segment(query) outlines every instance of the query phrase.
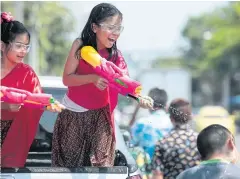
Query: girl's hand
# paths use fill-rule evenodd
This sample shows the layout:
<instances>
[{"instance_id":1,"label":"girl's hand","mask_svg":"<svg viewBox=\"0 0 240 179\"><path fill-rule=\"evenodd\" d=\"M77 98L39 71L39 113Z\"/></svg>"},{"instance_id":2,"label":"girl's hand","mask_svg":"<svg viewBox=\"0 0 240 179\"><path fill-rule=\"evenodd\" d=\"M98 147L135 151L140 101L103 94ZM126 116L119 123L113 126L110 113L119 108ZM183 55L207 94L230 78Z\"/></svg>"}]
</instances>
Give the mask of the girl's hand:
<instances>
[{"instance_id":1,"label":"girl's hand","mask_svg":"<svg viewBox=\"0 0 240 179\"><path fill-rule=\"evenodd\" d=\"M8 104L9 110L9 111L14 112L18 112L21 108L21 104Z\"/></svg>"},{"instance_id":2,"label":"girl's hand","mask_svg":"<svg viewBox=\"0 0 240 179\"><path fill-rule=\"evenodd\" d=\"M107 80L103 78L98 76L99 75L95 75L94 83L97 88L101 90L104 90L108 85L108 81Z\"/></svg>"},{"instance_id":3,"label":"girl's hand","mask_svg":"<svg viewBox=\"0 0 240 179\"><path fill-rule=\"evenodd\" d=\"M18 112L21 108L21 104L9 104L9 110L12 112Z\"/></svg>"},{"instance_id":4,"label":"girl's hand","mask_svg":"<svg viewBox=\"0 0 240 179\"><path fill-rule=\"evenodd\" d=\"M140 96L139 99L139 106L145 109L153 109L153 103L154 103L153 99L148 96Z\"/></svg>"},{"instance_id":5,"label":"girl's hand","mask_svg":"<svg viewBox=\"0 0 240 179\"><path fill-rule=\"evenodd\" d=\"M51 112L60 112L65 109L65 106L60 103L61 102L55 101L55 103L50 105L51 106L47 106L47 110Z\"/></svg>"},{"instance_id":6,"label":"girl's hand","mask_svg":"<svg viewBox=\"0 0 240 179\"><path fill-rule=\"evenodd\" d=\"M110 61L106 61L106 65L107 64L112 67L112 68L115 72L116 73L117 73L122 76L126 75L122 69L117 66L112 62Z\"/></svg>"},{"instance_id":7,"label":"girl's hand","mask_svg":"<svg viewBox=\"0 0 240 179\"><path fill-rule=\"evenodd\" d=\"M21 108L21 104L10 104L5 102L1 102L1 109L8 110L12 112L18 112Z\"/></svg>"}]
</instances>

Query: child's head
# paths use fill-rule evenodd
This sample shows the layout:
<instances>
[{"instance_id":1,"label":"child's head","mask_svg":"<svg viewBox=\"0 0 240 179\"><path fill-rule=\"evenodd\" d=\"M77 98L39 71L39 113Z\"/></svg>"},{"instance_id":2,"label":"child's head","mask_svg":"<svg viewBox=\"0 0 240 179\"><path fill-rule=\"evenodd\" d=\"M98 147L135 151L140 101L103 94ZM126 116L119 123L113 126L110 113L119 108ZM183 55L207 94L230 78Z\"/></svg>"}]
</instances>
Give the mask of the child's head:
<instances>
[{"instance_id":1,"label":"child's head","mask_svg":"<svg viewBox=\"0 0 240 179\"><path fill-rule=\"evenodd\" d=\"M28 52L30 47L29 45L30 41L30 34L24 26L23 24L18 21L13 20L13 18L10 13L2 12L1 15L1 51L3 60L7 60L13 64L18 63L23 61L23 59Z\"/></svg>"},{"instance_id":2,"label":"child's head","mask_svg":"<svg viewBox=\"0 0 240 179\"><path fill-rule=\"evenodd\" d=\"M111 55L112 57L113 53L117 52L116 42L120 35L123 29L122 22L122 14L116 7L111 4L107 3L103 3L96 5L92 10L89 17L89 18L82 32L81 37L81 38L83 42L83 46L88 45L92 46L97 50L107 48L110 53L110 57Z\"/></svg>"}]
</instances>

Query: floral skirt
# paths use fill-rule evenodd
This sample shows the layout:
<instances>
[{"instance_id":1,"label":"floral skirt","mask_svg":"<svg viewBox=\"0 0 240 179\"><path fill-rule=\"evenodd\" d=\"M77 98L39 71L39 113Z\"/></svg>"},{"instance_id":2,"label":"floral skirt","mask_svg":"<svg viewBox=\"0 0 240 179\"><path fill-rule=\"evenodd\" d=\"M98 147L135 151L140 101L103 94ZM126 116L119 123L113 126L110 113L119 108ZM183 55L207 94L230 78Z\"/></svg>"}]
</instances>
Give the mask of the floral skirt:
<instances>
[{"instance_id":1,"label":"floral skirt","mask_svg":"<svg viewBox=\"0 0 240 179\"><path fill-rule=\"evenodd\" d=\"M10 128L13 121L14 120L1 120L1 146L2 146L5 139L7 135L8 131Z\"/></svg>"},{"instance_id":2,"label":"floral skirt","mask_svg":"<svg viewBox=\"0 0 240 179\"><path fill-rule=\"evenodd\" d=\"M56 122L54 128L52 144L52 167L71 167L92 166L109 167L113 166L114 162L115 152L115 139L112 134L113 130L109 122L111 117L110 114L109 105L100 109L95 110L91 110L84 112L74 112L66 109L59 114Z\"/></svg>"}]
</instances>

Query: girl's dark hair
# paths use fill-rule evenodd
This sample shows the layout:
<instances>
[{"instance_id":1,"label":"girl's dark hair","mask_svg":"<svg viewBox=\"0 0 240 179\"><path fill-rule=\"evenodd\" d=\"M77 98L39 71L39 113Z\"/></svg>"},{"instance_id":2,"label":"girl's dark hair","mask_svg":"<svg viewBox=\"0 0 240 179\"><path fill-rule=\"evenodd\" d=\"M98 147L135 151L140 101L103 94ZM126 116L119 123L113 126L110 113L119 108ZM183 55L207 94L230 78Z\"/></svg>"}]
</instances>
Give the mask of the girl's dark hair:
<instances>
[{"instance_id":1,"label":"girl's dark hair","mask_svg":"<svg viewBox=\"0 0 240 179\"><path fill-rule=\"evenodd\" d=\"M84 46L91 46L97 50L96 35L93 31L92 29L92 25L94 22L97 26L108 18L113 16L118 15L122 18L122 14L114 5L107 3L100 3L93 8L91 12L87 22L81 34L82 45L78 48L76 52L76 56L79 57L79 50ZM118 54L118 52L116 43L116 41L112 47L107 49L109 53L109 56L107 60L110 60L113 56L113 62L115 62L117 58Z\"/></svg>"},{"instance_id":2,"label":"girl's dark hair","mask_svg":"<svg viewBox=\"0 0 240 179\"><path fill-rule=\"evenodd\" d=\"M9 43L14 41L17 36L18 35L22 34L27 33L30 42L30 33L28 31L21 22L13 20L10 20L5 17L6 13L4 12L2 13L1 14L1 41L5 43L5 44L9 44Z\"/></svg>"}]
</instances>

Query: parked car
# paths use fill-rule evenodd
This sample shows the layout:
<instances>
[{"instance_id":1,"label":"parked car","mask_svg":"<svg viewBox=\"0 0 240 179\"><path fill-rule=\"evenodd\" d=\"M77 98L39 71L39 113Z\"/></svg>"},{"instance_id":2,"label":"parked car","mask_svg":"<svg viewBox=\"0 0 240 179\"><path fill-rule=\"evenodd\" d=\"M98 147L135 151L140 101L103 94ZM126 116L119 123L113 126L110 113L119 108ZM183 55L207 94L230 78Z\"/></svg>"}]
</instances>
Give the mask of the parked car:
<instances>
[{"instance_id":1,"label":"parked car","mask_svg":"<svg viewBox=\"0 0 240 179\"><path fill-rule=\"evenodd\" d=\"M104 167L99 168L97 167L82 167L73 169L63 168L51 168L51 157L52 137L54 125L57 117L57 113L53 113L46 110L41 117L39 127L35 138L30 150L26 164L26 168L22 169L9 170L2 170L1 176L5 175L14 177L14 179L39 179L47 178L56 179L80 178L83 179L93 178L120 179L141 179L141 173L137 166L136 162L132 156L129 152L124 140L121 132L118 125L115 125L116 135L116 155L115 160L114 167L110 168ZM52 94L54 98L60 101L63 97L67 90L67 89L62 83L62 77L52 77L40 76L39 79L45 93ZM56 173L62 173L60 175Z\"/></svg>"},{"instance_id":2,"label":"parked car","mask_svg":"<svg viewBox=\"0 0 240 179\"><path fill-rule=\"evenodd\" d=\"M233 118L226 109L220 106L204 106L204 107L200 109L199 113L194 117L195 128L197 132L199 132L203 129L210 125L215 124L219 124L225 127L230 130L233 135L236 133L235 122Z\"/></svg>"}]
</instances>

